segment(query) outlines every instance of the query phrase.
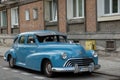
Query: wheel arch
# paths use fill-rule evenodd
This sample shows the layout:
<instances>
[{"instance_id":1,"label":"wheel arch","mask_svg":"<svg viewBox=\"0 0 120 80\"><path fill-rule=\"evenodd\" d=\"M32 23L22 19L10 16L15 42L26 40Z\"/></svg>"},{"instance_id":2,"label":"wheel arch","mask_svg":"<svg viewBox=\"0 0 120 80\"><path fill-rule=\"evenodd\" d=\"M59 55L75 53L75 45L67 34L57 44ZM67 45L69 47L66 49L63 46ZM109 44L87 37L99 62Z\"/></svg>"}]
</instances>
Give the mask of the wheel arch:
<instances>
[{"instance_id":1,"label":"wheel arch","mask_svg":"<svg viewBox=\"0 0 120 80\"><path fill-rule=\"evenodd\" d=\"M16 56L14 52L10 52L8 53L6 58L8 58L5 60L9 61L10 57L14 57L12 58L16 59Z\"/></svg>"},{"instance_id":2,"label":"wheel arch","mask_svg":"<svg viewBox=\"0 0 120 80\"><path fill-rule=\"evenodd\" d=\"M47 61L50 61L51 63L51 60L47 58L43 58L45 59L42 59L41 64L40 68L41 66L40 70L43 74L44 63Z\"/></svg>"}]
</instances>

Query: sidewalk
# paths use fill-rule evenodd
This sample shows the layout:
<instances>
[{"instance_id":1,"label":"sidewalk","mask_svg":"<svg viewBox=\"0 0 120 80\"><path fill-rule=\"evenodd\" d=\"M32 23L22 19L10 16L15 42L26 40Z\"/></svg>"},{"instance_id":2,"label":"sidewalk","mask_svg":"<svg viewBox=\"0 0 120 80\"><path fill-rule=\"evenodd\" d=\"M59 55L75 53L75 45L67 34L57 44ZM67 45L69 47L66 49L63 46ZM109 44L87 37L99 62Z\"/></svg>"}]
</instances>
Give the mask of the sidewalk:
<instances>
[{"instance_id":1,"label":"sidewalk","mask_svg":"<svg viewBox=\"0 0 120 80\"><path fill-rule=\"evenodd\" d=\"M99 63L101 66L101 68L99 70L95 71L95 73L107 75L116 76L120 77L120 57L118 56L110 56L104 57L106 56L100 56L99 59ZM0 57L3 56L5 52L9 49L11 48L9 47L0 46ZM113 54L114 54L114 53L113 52Z\"/></svg>"},{"instance_id":2,"label":"sidewalk","mask_svg":"<svg viewBox=\"0 0 120 80\"><path fill-rule=\"evenodd\" d=\"M99 63L101 66L101 68L100 69L96 71L96 73L101 74L107 75L120 77L120 58L116 57L99 57Z\"/></svg>"},{"instance_id":3,"label":"sidewalk","mask_svg":"<svg viewBox=\"0 0 120 80\"><path fill-rule=\"evenodd\" d=\"M4 56L5 52L10 49L10 47L2 46L0 46L0 57Z\"/></svg>"}]
</instances>

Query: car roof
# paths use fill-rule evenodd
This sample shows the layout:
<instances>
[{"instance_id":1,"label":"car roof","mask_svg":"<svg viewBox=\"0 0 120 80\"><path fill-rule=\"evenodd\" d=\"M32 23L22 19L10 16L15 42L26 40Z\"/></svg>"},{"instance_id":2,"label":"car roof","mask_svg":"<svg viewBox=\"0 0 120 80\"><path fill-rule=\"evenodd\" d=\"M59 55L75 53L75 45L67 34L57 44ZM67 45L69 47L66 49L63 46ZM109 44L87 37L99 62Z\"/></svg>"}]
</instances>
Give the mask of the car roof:
<instances>
[{"instance_id":1,"label":"car roof","mask_svg":"<svg viewBox=\"0 0 120 80\"><path fill-rule=\"evenodd\" d=\"M46 30L38 30L36 31L25 32L18 34L21 35L25 35L32 34L30 35L35 34L39 36L43 36L54 35L61 35L66 36L66 34L56 31Z\"/></svg>"}]
</instances>

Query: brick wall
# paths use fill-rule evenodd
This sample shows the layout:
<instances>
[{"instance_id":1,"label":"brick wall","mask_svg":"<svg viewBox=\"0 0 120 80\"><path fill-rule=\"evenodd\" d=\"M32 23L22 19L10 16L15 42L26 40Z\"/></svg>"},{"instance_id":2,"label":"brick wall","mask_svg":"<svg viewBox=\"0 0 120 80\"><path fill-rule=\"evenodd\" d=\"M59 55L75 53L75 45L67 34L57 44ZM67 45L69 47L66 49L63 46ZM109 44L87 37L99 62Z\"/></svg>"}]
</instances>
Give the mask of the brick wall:
<instances>
[{"instance_id":1,"label":"brick wall","mask_svg":"<svg viewBox=\"0 0 120 80\"><path fill-rule=\"evenodd\" d=\"M85 3L86 7L85 12L86 12L85 17L86 23L85 21L86 25L86 31L89 32L96 32L97 22L97 16L96 11L97 13L96 4L96 0L85 0L86 2Z\"/></svg>"},{"instance_id":2,"label":"brick wall","mask_svg":"<svg viewBox=\"0 0 120 80\"><path fill-rule=\"evenodd\" d=\"M83 23L78 23L80 24L69 24L68 27L69 27L68 30L69 33L84 33L85 31L85 27Z\"/></svg>"},{"instance_id":3,"label":"brick wall","mask_svg":"<svg viewBox=\"0 0 120 80\"><path fill-rule=\"evenodd\" d=\"M58 11L59 19L58 17L59 21L58 19L59 23L58 21L59 25L59 31L62 32L66 32L66 0L58 0Z\"/></svg>"},{"instance_id":4,"label":"brick wall","mask_svg":"<svg viewBox=\"0 0 120 80\"><path fill-rule=\"evenodd\" d=\"M120 32L120 21L119 20L117 21L108 21L104 22L106 21L102 22L99 22L98 25L98 31L101 32Z\"/></svg>"},{"instance_id":5,"label":"brick wall","mask_svg":"<svg viewBox=\"0 0 120 80\"><path fill-rule=\"evenodd\" d=\"M21 5L19 9L20 10L19 14L20 13L19 17L20 15L20 32L30 31L35 30L44 30L44 14L43 9L44 11L43 6L43 1L40 1L36 2L23 5ZM38 11L38 18L37 19L33 19L33 9L37 9ZM26 20L25 17L25 10L29 10L30 14L30 20Z\"/></svg>"},{"instance_id":6,"label":"brick wall","mask_svg":"<svg viewBox=\"0 0 120 80\"><path fill-rule=\"evenodd\" d=\"M8 21L7 25L8 23L8 34L11 34L11 9L7 9Z\"/></svg>"}]
</instances>

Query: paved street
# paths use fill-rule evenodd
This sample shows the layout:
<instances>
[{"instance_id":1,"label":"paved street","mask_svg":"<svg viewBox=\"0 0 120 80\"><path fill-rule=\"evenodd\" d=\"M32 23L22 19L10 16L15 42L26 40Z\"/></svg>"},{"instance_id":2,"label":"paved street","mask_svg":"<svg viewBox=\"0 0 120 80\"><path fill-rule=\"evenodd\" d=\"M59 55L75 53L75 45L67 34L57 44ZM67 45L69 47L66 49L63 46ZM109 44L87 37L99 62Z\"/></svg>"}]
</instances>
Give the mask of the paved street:
<instances>
[{"instance_id":1,"label":"paved street","mask_svg":"<svg viewBox=\"0 0 120 80\"><path fill-rule=\"evenodd\" d=\"M0 56L0 80L120 80L120 77L118 76L111 75L107 75L96 73L91 74L93 75L85 74L79 74L65 73L60 73L56 75L58 77L52 78L48 78L44 76L44 75L39 72L34 71L26 69L20 67L12 68L14 69L9 68L7 62L4 61L2 56L1 58Z\"/></svg>"},{"instance_id":2,"label":"paved street","mask_svg":"<svg viewBox=\"0 0 120 80\"><path fill-rule=\"evenodd\" d=\"M97 73L105 74L109 75L120 76L120 58L118 57L101 57L99 58L99 62L101 65L101 69L98 70Z\"/></svg>"},{"instance_id":3,"label":"paved street","mask_svg":"<svg viewBox=\"0 0 120 80\"><path fill-rule=\"evenodd\" d=\"M106 57L105 56L99 57L99 62L101 66L101 69L100 69L91 75L85 74L79 74L65 73L57 74L57 77L53 78L48 78L44 76L44 75L39 72L34 71L18 67L17 67L13 69L12 69L8 67L8 63L3 60L3 56L5 51L9 49L9 47L4 47L0 46L0 57L1 55L0 60L0 80L120 80L120 60L119 56L115 56L111 57L110 56Z\"/></svg>"}]
</instances>

